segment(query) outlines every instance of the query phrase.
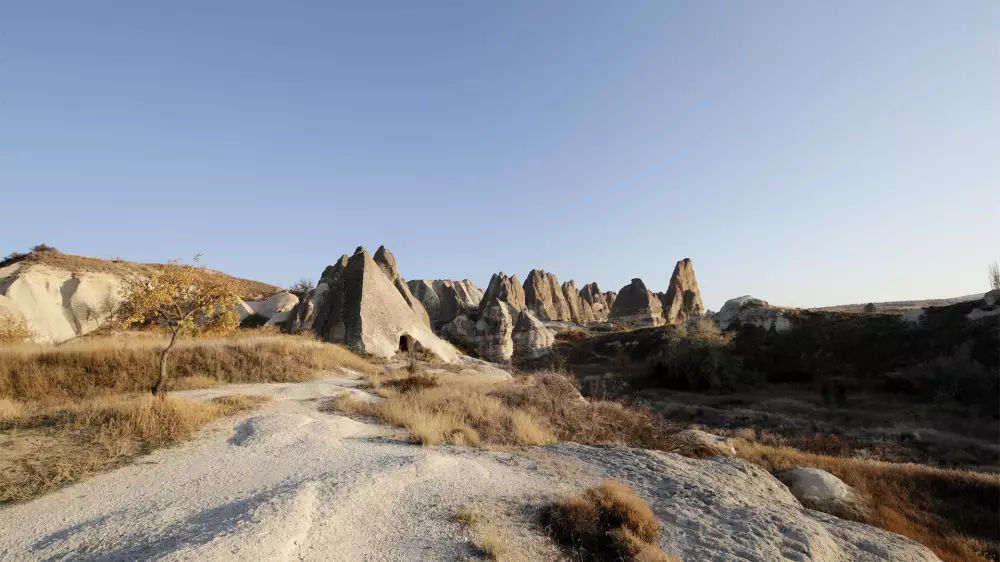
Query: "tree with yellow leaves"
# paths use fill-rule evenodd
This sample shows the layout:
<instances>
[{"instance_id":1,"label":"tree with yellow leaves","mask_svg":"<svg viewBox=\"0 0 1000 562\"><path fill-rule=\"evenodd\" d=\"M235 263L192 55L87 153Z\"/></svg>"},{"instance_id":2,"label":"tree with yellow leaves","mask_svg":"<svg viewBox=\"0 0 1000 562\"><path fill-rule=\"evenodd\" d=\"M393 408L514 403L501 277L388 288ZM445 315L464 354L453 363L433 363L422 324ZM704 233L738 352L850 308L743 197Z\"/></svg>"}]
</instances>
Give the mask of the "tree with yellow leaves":
<instances>
[{"instance_id":1,"label":"tree with yellow leaves","mask_svg":"<svg viewBox=\"0 0 1000 562\"><path fill-rule=\"evenodd\" d=\"M151 389L153 395L160 395L167 380L167 359L180 335L198 336L211 333L217 334L230 332L239 326L239 316L236 309L238 298L233 278L207 271L203 266L183 264L171 260L167 267L148 276L135 276L124 279L122 291L122 302L118 311L123 326L148 325L166 327L170 333L170 340L160 355L158 379ZM194 262L199 262L196 255Z\"/></svg>"}]
</instances>

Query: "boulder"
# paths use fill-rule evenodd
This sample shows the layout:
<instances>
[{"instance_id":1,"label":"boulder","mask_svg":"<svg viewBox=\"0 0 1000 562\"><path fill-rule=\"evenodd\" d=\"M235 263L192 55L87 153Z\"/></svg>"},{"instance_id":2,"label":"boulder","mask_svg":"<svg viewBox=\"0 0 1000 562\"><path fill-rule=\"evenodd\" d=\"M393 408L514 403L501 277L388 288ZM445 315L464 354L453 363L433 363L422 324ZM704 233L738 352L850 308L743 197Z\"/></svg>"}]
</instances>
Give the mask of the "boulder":
<instances>
[{"instance_id":1,"label":"boulder","mask_svg":"<svg viewBox=\"0 0 1000 562\"><path fill-rule=\"evenodd\" d=\"M670 436L669 443L670 451L685 456L699 458L709 456L727 455L732 456L736 454L734 446L730 440L701 430L687 429Z\"/></svg>"},{"instance_id":2,"label":"boulder","mask_svg":"<svg viewBox=\"0 0 1000 562\"><path fill-rule=\"evenodd\" d=\"M573 321L570 310L558 281L554 274L542 270L532 269L524 283L525 307L533 312L542 320Z\"/></svg>"},{"instance_id":3,"label":"boulder","mask_svg":"<svg viewBox=\"0 0 1000 562\"><path fill-rule=\"evenodd\" d=\"M540 357L550 352L552 347L555 343L555 334L529 310L522 310L518 316L513 328L513 352L518 358L531 359Z\"/></svg>"},{"instance_id":4,"label":"boulder","mask_svg":"<svg viewBox=\"0 0 1000 562\"><path fill-rule=\"evenodd\" d=\"M522 286L516 275L507 276L502 271L493 275L487 288L480 302L480 311L495 298L505 302L518 311L525 309L525 294Z\"/></svg>"},{"instance_id":5,"label":"boulder","mask_svg":"<svg viewBox=\"0 0 1000 562\"><path fill-rule=\"evenodd\" d=\"M269 325L282 324L292 316L293 310L299 302L298 297L291 293L286 291L282 291L266 299L258 301L245 301L245 305L251 309L254 315L266 319L265 325ZM241 320L244 319L243 314L244 310L241 314Z\"/></svg>"},{"instance_id":6,"label":"boulder","mask_svg":"<svg viewBox=\"0 0 1000 562\"><path fill-rule=\"evenodd\" d=\"M34 341L42 343L58 343L93 331L108 321L115 307L120 300L121 277L109 273L84 271L72 272L42 264L15 263L0 269L0 295L6 297L5 308L16 312L32 333Z\"/></svg>"},{"instance_id":7,"label":"boulder","mask_svg":"<svg viewBox=\"0 0 1000 562\"><path fill-rule=\"evenodd\" d=\"M772 306L766 301L747 295L728 300L713 319L719 325L720 329L725 330L738 324L750 324L766 330L773 330L780 332L792 329L793 325L781 309Z\"/></svg>"},{"instance_id":8,"label":"boulder","mask_svg":"<svg viewBox=\"0 0 1000 562\"><path fill-rule=\"evenodd\" d=\"M377 263L399 292L407 304L427 327L431 327L431 323L429 315L422 304L411 292L405 280L399 275L395 259L391 252L384 246L380 246L374 256L374 261Z\"/></svg>"},{"instance_id":9,"label":"boulder","mask_svg":"<svg viewBox=\"0 0 1000 562\"><path fill-rule=\"evenodd\" d=\"M596 321L591 303L582 299L580 292L576 288L573 280L569 280L562 285L561 289L568 306L572 322L583 325L595 323Z\"/></svg>"},{"instance_id":10,"label":"boulder","mask_svg":"<svg viewBox=\"0 0 1000 562\"><path fill-rule=\"evenodd\" d=\"M614 322L640 327L662 326L664 322L662 315L662 303L656 295L648 290L641 279L635 278L619 292L610 310L609 319Z\"/></svg>"},{"instance_id":11,"label":"boulder","mask_svg":"<svg viewBox=\"0 0 1000 562\"><path fill-rule=\"evenodd\" d=\"M676 263L667 291L661 297L664 321L668 324L684 323L692 319L700 318L705 311L692 263L688 257Z\"/></svg>"},{"instance_id":12,"label":"boulder","mask_svg":"<svg viewBox=\"0 0 1000 562\"><path fill-rule=\"evenodd\" d=\"M334 268L312 327L324 341L343 344L357 352L388 358L400 351L422 349L447 362L455 362L458 356L454 348L433 334L422 318L414 311L384 270L362 247L341 268Z\"/></svg>"},{"instance_id":13,"label":"boulder","mask_svg":"<svg viewBox=\"0 0 1000 562\"><path fill-rule=\"evenodd\" d=\"M867 508L854 489L832 474L821 469L800 467L779 472L775 475L804 506L831 514L857 518L862 516L867 512Z\"/></svg>"}]
</instances>

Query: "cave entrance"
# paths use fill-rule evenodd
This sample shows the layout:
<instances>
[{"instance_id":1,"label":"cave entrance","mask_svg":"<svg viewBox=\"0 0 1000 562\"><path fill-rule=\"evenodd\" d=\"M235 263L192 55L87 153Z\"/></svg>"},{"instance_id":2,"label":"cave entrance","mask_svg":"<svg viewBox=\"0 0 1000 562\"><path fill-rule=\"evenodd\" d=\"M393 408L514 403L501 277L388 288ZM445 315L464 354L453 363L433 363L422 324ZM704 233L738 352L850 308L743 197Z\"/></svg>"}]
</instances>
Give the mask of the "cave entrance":
<instances>
[{"instance_id":1,"label":"cave entrance","mask_svg":"<svg viewBox=\"0 0 1000 562\"><path fill-rule=\"evenodd\" d=\"M406 353L410 352L412 348L412 343L409 336L404 334L400 336L399 341L398 351Z\"/></svg>"}]
</instances>

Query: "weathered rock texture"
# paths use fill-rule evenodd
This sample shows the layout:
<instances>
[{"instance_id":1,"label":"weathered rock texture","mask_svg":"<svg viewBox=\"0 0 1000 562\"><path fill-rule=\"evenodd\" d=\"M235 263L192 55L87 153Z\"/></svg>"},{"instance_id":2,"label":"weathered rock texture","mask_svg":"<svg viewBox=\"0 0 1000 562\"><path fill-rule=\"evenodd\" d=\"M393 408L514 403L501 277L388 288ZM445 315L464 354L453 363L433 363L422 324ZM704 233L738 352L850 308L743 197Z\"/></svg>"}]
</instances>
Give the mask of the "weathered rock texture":
<instances>
[{"instance_id":1,"label":"weathered rock texture","mask_svg":"<svg viewBox=\"0 0 1000 562\"><path fill-rule=\"evenodd\" d=\"M592 283L584 286L580 291L580 297L584 306L589 306L595 322L599 323L608 321L610 311L617 296L615 292L609 291L602 293L597 283Z\"/></svg>"},{"instance_id":2,"label":"weathered rock texture","mask_svg":"<svg viewBox=\"0 0 1000 562\"><path fill-rule=\"evenodd\" d=\"M736 454L733 443L728 439L701 430L687 429L670 436L669 443L670 451L682 455L694 457L725 455L732 456Z\"/></svg>"},{"instance_id":3,"label":"weathered rock texture","mask_svg":"<svg viewBox=\"0 0 1000 562\"><path fill-rule=\"evenodd\" d=\"M790 319L786 317L782 310L772 306L767 302L747 295L728 300L713 319L721 329L726 330L738 324L751 324L766 330L774 329L779 332L787 331L793 327Z\"/></svg>"},{"instance_id":4,"label":"weathered rock texture","mask_svg":"<svg viewBox=\"0 0 1000 562\"><path fill-rule=\"evenodd\" d=\"M701 317L705 311L692 263L689 257L677 262L666 293L661 296L662 310L664 322L668 324L684 323L689 320Z\"/></svg>"},{"instance_id":5,"label":"weathered rock texture","mask_svg":"<svg viewBox=\"0 0 1000 562\"><path fill-rule=\"evenodd\" d=\"M386 271L388 260L383 258L383 264L378 264L362 247L352 257L327 268L317 288L325 284L327 288L315 302L298 307L292 325L293 331L302 329L309 324L310 315L303 310L308 307L313 309L311 327L324 340L345 345L354 351L382 357L391 357L401 350L423 349L448 362L457 361L458 354L451 346L433 334L424 319L415 312ZM309 303L316 295L307 293L304 302Z\"/></svg>"},{"instance_id":6,"label":"weathered rock texture","mask_svg":"<svg viewBox=\"0 0 1000 562\"><path fill-rule=\"evenodd\" d=\"M386 276L394 285L408 305L427 327L431 327L431 323L430 318L422 303L412 294L405 280L399 275L396 264L396 260L390 251L384 246L380 246L374 256L374 260L380 267Z\"/></svg>"},{"instance_id":7,"label":"weathered rock texture","mask_svg":"<svg viewBox=\"0 0 1000 562\"><path fill-rule=\"evenodd\" d=\"M618 294L610 310L609 320L619 323L642 327L660 326L664 324L662 313L662 303L656 295L648 290L641 279L634 278L629 285L624 286Z\"/></svg>"},{"instance_id":8,"label":"weathered rock texture","mask_svg":"<svg viewBox=\"0 0 1000 562\"><path fill-rule=\"evenodd\" d=\"M580 292L576 289L574 280L570 280L562 284L561 289L567 304L572 322L584 325L596 322L593 310L590 303L581 299Z\"/></svg>"},{"instance_id":9,"label":"weathered rock texture","mask_svg":"<svg viewBox=\"0 0 1000 562\"><path fill-rule=\"evenodd\" d=\"M854 489L832 474L821 469L800 467L779 472L775 476L788 487L790 491L804 506L833 514L851 517L862 517L868 510Z\"/></svg>"},{"instance_id":10,"label":"weathered rock texture","mask_svg":"<svg viewBox=\"0 0 1000 562\"><path fill-rule=\"evenodd\" d=\"M324 330L328 312L326 308L326 296L332 286L340 282L341 273L348 263L348 257L345 253L337 262L326 267L322 273L320 279L315 288L308 291L304 294L299 304L294 310L286 326L289 331L295 333L302 331L314 330L318 333Z\"/></svg>"},{"instance_id":11,"label":"weathered rock texture","mask_svg":"<svg viewBox=\"0 0 1000 562\"><path fill-rule=\"evenodd\" d=\"M252 315L257 316L266 320L265 325L282 325L292 317L293 309L299 304L299 298L287 291L282 291L264 300L256 301L244 301L245 307L250 309ZM238 310L242 320L246 319L245 314L246 309L241 306Z\"/></svg>"},{"instance_id":12,"label":"weathered rock texture","mask_svg":"<svg viewBox=\"0 0 1000 562\"><path fill-rule=\"evenodd\" d=\"M565 321L574 321L571 316L571 312L557 278L551 273L542 270L532 269L525 281L523 288L526 308L532 311L539 318L544 320Z\"/></svg>"},{"instance_id":13,"label":"weathered rock texture","mask_svg":"<svg viewBox=\"0 0 1000 562\"><path fill-rule=\"evenodd\" d=\"M515 309L519 311L525 309L525 294L522 286L516 275L507 276L504 272L500 272L493 275L487 288L480 302L480 309L482 312L483 307L489 304L492 299L496 298L507 303Z\"/></svg>"},{"instance_id":14,"label":"weathered rock texture","mask_svg":"<svg viewBox=\"0 0 1000 562\"><path fill-rule=\"evenodd\" d=\"M939 562L937 557L925 547L907 538L870 526L804 508L787 487L762 468L733 457L721 456L700 460L654 451L560 443L542 448L555 456L577 460L595 468L599 478L620 480L630 485L651 507L663 524L658 543L665 552L684 561L765 561L788 560L819 562Z\"/></svg>"},{"instance_id":15,"label":"weathered rock texture","mask_svg":"<svg viewBox=\"0 0 1000 562\"><path fill-rule=\"evenodd\" d=\"M407 282L408 287L416 298L420 300L430 317L433 327L438 328L451 321L456 317L462 314L468 314L477 310L483 297L484 291L475 286L470 280L465 279L461 281L443 280L412 280Z\"/></svg>"},{"instance_id":16,"label":"weathered rock texture","mask_svg":"<svg viewBox=\"0 0 1000 562\"><path fill-rule=\"evenodd\" d=\"M121 278L115 274L95 272L72 272L40 264L16 263L0 269L0 296L6 297L2 306L9 310L11 315L23 320L31 332L33 341L57 343L91 332L107 321L120 299Z\"/></svg>"},{"instance_id":17,"label":"weathered rock texture","mask_svg":"<svg viewBox=\"0 0 1000 562\"><path fill-rule=\"evenodd\" d=\"M531 359L540 357L550 352L555 342L555 334L550 330L531 312L523 309L518 316L513 329L513 353L519 358Z\"/></svg>"}]
</instances>

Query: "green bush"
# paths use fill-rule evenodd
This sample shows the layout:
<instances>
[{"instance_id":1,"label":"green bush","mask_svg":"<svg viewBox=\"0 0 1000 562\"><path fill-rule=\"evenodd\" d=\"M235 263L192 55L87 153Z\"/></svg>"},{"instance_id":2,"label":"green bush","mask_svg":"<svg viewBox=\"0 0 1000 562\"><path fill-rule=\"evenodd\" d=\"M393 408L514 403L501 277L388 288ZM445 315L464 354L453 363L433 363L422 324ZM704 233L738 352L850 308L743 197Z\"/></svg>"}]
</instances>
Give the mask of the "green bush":
<instances>
[{"instance_id":1,"label":"green bush","mask_svg":"<svg viewBox=\"0 0 1000 562\"><path fill-rule=\"evenodd\" d=\"M730 390L740 383L755 382L755 377L743 369L742 361L733 353L733 334L723 334L712 321L702 321L690 327L682 326L671 334L662 351L647 361L648 375L647 385L682 390Z\"/></svg>"}]
</instances>

